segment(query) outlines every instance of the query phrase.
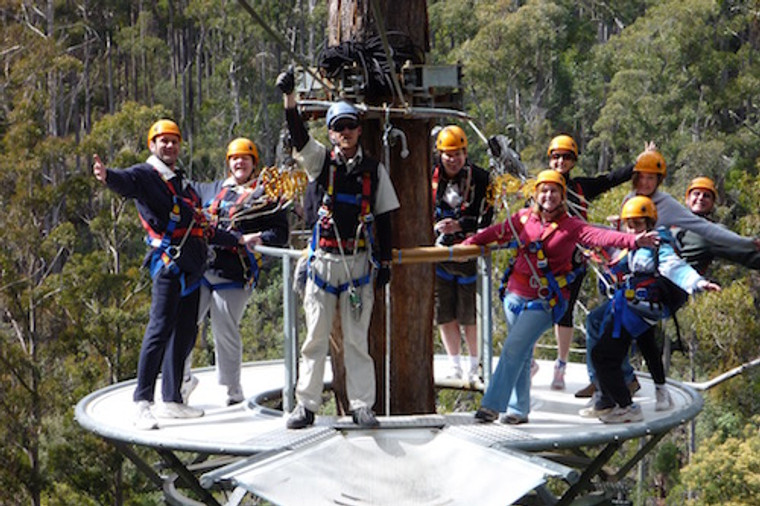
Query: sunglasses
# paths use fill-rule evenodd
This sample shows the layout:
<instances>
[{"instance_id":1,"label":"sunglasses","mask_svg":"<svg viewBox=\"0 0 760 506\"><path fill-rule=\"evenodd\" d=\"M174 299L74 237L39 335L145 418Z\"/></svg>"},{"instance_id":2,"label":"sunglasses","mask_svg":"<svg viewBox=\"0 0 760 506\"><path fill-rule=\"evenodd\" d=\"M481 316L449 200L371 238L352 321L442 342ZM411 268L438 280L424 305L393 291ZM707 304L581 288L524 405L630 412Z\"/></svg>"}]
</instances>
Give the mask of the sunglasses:
<instances>
[{"instance_id":1,"label":"sunglasses","mask_svg":"<svg viewBox=\"0 0 760 506\"><path fill-rule=\"evenodd\" d=\"M347 129L352 130L358 128L359 126L358 122L354 121L336 121L330 129L336 132L341 132Z\"/></svg>"},{"instance_id":2,"label":"sunglasses","mask_svg":"<svg viewBox=\"0 0 760 506\"><path fill-rule=\"evenodd\" d=\"M573 160L573 162L576 158L573 154L567 153L552 153L551 158L555 160L563 159L568 160Z\"/></svg>"}]
</instances>

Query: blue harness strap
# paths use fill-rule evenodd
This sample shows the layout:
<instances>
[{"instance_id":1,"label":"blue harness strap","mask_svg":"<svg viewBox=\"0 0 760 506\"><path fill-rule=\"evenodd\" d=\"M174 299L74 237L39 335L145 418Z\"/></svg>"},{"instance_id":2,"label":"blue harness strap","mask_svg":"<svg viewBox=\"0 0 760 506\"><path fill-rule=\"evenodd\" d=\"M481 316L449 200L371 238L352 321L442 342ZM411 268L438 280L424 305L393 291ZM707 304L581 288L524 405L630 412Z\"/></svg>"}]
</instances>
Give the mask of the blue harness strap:
<instances>
[{"instance_id":1,"label":"blue harness strap","mask_svg":"<svg viewBox=\"0 0 760 506\"><path fill-rule=\"evenodd\" d=\"M449 282L454 281L460 285L471 284L477 281L477 275L468 276L464 276L456 275L446 272L443 268L437 265L436 268L436 275L445 281Z\"/></svg>"},{"instance_id":2,"label":"blue harness strap","mask_svg":"<svg viewBox=\"0 0 760 506\"><path fill-rule=\"evenodd\" d=\"M150 270L151 278L155 279L162 267L168 268L171 273L179 276L180 285L181 289L180 296L184 297L190 294L200 286L200 281L187 286L186 279L186 274L180 270L174 259L179 253L178 249L171 245L171 239L174 231L181 218L180 213L180 206L183 201L179 198L177 194L173 193L173 203L166 229L160 242L156 247L148 237L146 240L150 246L154 246L153 252L151 257Z\"/></svg>"}]
</instances>

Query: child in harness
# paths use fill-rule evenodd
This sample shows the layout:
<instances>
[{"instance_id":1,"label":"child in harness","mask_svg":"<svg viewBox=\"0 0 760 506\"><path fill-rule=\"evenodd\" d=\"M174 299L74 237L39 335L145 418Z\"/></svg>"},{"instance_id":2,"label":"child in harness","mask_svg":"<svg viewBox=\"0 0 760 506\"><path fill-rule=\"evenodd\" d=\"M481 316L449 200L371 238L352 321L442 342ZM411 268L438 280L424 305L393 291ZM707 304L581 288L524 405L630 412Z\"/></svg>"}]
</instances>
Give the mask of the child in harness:
<instances>
[{"instance_id":1,"label":"child in harness","mask_svg":"<svg viewBox=\"0 0 760 506\"><path fill-rule=\"evenodd\" d=\"M643 414L640 406L632 401L630 392L626 385L621 367L632 340L636 339L655 383L657 402L655 408L657 412L671 408L672 402L665 386L665 377L659 350L651 332L646 332L660 320L668 318L687 300L687 295L700 291L720 291L720 286L705 279L673 251L673 239L668 229L659 226L657 231L661 239L658 249L647 247L628 252L612 268L614 291L612 299L602 306L603 316L600 328L602 333L600 341L593 349L591 355L603 397L609 399L609 406L592 408L604 423L625 423L643 421ZM657 220L657 210L652 200L645 196L636 196L626 202L621 213L621 218L628 233L639 233L652 230Z\"/></svg>"}]
</instances>

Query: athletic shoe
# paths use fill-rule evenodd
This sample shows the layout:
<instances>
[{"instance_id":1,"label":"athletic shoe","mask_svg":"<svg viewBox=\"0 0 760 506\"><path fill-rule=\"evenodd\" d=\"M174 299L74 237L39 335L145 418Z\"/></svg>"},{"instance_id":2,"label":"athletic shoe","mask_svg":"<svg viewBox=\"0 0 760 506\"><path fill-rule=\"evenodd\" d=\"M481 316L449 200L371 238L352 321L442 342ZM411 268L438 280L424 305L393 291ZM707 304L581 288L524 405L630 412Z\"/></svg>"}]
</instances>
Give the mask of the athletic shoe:
<instances>
[{"instance_id":1,"label":"athletic shoe","mask_svg":"<svg viewBox=\"0 0 760 506\"><path fill-rule=\"evenodd\" d=\"M634 379L627 385L631 396L633 397L635 393L639 391L641 388L641 386L638 381L636 377L634 377Z\"/></svg>"},{"instance_id":2,"label":"athletic shoe","mask_svg":"<svg viewBox=\"0 0 760 506\"><path fill-rule=\"evenodd\" d=\"M591 398L596 391L596 387L594 383L590 383L585 387L575 392L574 396L577 398Z\"/></svg>"},{"instance_id":3,"label":"athletic shoe","mask_svg":"<svg viewBox=\"0 0 760 506\"><path fill-rule=\"evenodd\" d=\"M609 413L613 410L614 406L606 407L598 407L594 405L584 408L579 411L579 415L584 418L598 418L601 416Z\"/></svg>"},{"instance_id":4,"label":"athletic shoe","mask_svg":"<svg viewBox=\"0 0 760 506\"><path fill-rule=\"evenodd\" d=\"M151 411L151 404L148 400L136 401L137 416L134 422L134 426L139 430L153 430L158 429L158 423Z\"/></svg>"},{"instance_id":5,"label":"athletic shoe","mask_svg":"<svg viewBox=\"0 0 760 506\"><path fill-rule=\"evenodd\" d=\"M480 407L476 412L474 416L477 422L484 423L492 423L498 419L499 413L491 409L483 407Z\"/></svg>"},{"instance_id":6,"label":"athletic shoe","mask_svg":"<svg viewBox=\"0 0 760 506\"><path fill-rule=\"evenodd\" d=\"M156 409L155 416L159 418L186 419L202 417L205 413L202 409L193 407L186 404L175 402L165 402Z\"/></svg>"},{"instance_id":7,"label":"athletic shoe","mask_svg":"<svg viewBox=\"0 0 760 506\"><path fill-rule=\"evenodd\" d=\"M638 404L634 403L630 405L622 408L617 406L608 413L599 417L602 422L609 424L620 424L625 423L640 422L644 420L643 414L641 408Z\"/></svg>"},{"instance_id":8,"label":"athletic shoe","mask_svg":"<svg viewBox=\"0 0 760 506\"><path fill-rule=\"evenodd\" d=\"M371 408L367 406L364 406L357 409L352 412L352 418L354 423L363 428L373 428L379 426L379 423L373 412Z\"/></svg>"},{"instance_id":9,"label":"athletic shoe","mask_svg":"<svg viewBox=\"0 0 760 506\"><path fill-rule=\"evenodd\" d=\"M499 421L503 424L516 425L528 423L528 418L519 416L515 414L505 414L500 417Z\"/></svg>"},{"instance_id":10,"label":"athletic shoe","mask_svg":"<svg viewBox=\"0 0 760 506\"><path fill-rule=\"evenodd\" d=\"M287 421L286 425L288 429L302 429L311 425L314 423L315 417L314 412L306 408L303 404L299 403L291 414Z\"/></svg>"},{"instance_id":11,"label":"athletic shoe","mask_svg":"<svg viewBox=\"0 0 760 506\"><path fill-rule=\"evenodd\" d=\"M659 412L668 410L672 408L673 402L668 390L664 385L660 386L656 384L656 398L655 411Z\"/></svg>"},{"instance_id":12,"label":"athletic shoe","mask_svg":"<svg viewBox=\"0 0 760 506\"><path fill-rule=\"evenodd\" d=\"M560 364L559 360L555 362L554 369L554 373L553 380L550 386L552 390L565 390L565 376L566 364Z\"/></svg>"},{"instance_id":13,"label":"athletic shoe","mask_svg":"<svg viewBox=\"0 0 760 506\"><path fill-rule=\"evenodd\" d=\"M530 369L531 379L536 375L539 369L539 366L535 359L532 359L531 365Z\"/></svg>"},{"instance_id":14,"label":"athletic shoe","mask_svg":"<svg viewBox=\"0 0 760 506\"><path fill-rule=\"evenodd\" d=\"M194 376L190 376L189 378L184 378L180 389L180 393L184 404L187 404L190 396L197 386L199 382L198 378Z\"/></svg>"},{"instance_id":15,"label":"athletic shoe","mask_svg":"<svg viewBox=\"0 0 760 506\"><path fill-rule=\"evenodd\" d=\"M452 366L450 371L445 378L445 379L450 380L461 380L463 377L463 372L461 368L459 367L454 367Z\"/></svg>"}]
</instances>

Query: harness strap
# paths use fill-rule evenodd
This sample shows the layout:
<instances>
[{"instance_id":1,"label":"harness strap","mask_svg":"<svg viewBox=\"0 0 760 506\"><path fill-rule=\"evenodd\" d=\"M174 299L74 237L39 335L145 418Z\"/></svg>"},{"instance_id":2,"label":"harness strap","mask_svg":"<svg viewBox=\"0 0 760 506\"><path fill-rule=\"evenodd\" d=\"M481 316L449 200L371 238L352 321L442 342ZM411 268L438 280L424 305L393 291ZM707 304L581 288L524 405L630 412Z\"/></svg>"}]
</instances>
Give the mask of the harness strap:
<instances>
[{"instance_id":1,"label":"harness strap","mask_svg":"<svg viewBox=\"0 0 760 506\"><path fill-rule=\"evenodd\" d=\"M477 281L477 275L465 276L455 275L447 272L437 265L436 268L436 275L445 281L456 281L457 284L462 285L471 284Z\"/></svg>"}]
</instances>

